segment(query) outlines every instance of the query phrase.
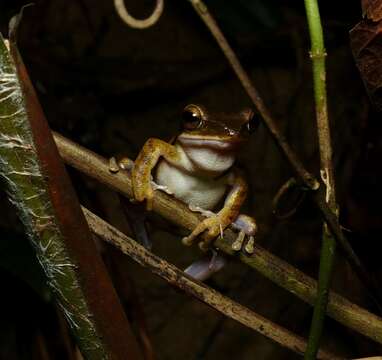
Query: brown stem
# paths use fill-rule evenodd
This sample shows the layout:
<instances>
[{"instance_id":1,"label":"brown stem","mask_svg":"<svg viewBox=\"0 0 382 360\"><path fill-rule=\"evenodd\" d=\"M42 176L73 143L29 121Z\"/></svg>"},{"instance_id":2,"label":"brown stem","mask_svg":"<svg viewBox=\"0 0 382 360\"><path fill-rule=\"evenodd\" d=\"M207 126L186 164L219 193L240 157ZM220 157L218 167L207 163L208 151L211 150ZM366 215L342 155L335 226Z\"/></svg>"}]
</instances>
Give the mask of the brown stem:
<instances>
[{"instance_id":1,"label":"brown stem","mask_svg":"<svg viewBox=\"0 0 382 360\"><path fill-rule=\"evenodd\" d=\"M338 218L325 201L326 191L325 187L320 186L319 181L310 173L306 169L297 155L288 143L285 137L280 131L269 110L241 64L238 58L221 31L215 20L202 0L189 0L196 11L215 39L241 83L243 87L263 118L265 124L277 144L305 187L312 190L319 190L313 192L313 198L323 217L338 242L346 255L348 260L370 293L373 300L379 305L381 297L378 287L374 284L364 266L344 235L338 222Z\"/></svg>"},{"instance_id":2,"label":"brown stem","mask_svg":"<svg viewBox=\"0 0 382 360\"><path fill-rule=\"evenodd\" d=\"M190 0L192 5L199 15L217 42L248 95L262 116L267 127L279 147L280 147L295 171L302 180L305 186L313 190L318 189L319 183L312 174L309 173L304 167L302 163L288 143L285 137L278 128L271 114L254 85L251 81L247 73L244 69L235 53L227 41L216 22L203 2L199 0Z\"/></svg>"},{"instance_id":3,"label":"brown stem","mask_svg":"<svg viewBox=\"0 0 382 360\"><path fill-rule=\"evenodd\" d=\"M168 282L217 310L223 314L258 332L282 346L300 354L304 353L306 346L304 339L279 326L236 302L229 299L201 282L195 280L188 276L181 270L152 253L88 210L83 207L83 211L90 227L93 232L104 240L112 244L125 254L141 265L145 267ZM318 354L318 358L323 359L339 359L341 358L322 349Z\"/></svg>"},{"instance_id":4,"label":"brown stem","mask_svg":"<svg viewBox=\"0 0 382 360\"><path fill-rule=\"evenodd\" d=\"M303 273L267 251L256 243L253 256L247 256L242 253L238 255L239 260L258 271L269 279L309 304L313 304L317 291L317 282ZM61 155L66 163L89 176L112 188L121 194L128 197L132 197L131 178L124 170L114 174L109 171L109 162L104 158L88 150L58 134L54 132L54 137ZM330 292L327 312L329 316L348 327L382 344L382 319L352 303L334 292ZM159 214L167 220L184 228L191 230L203 219L200 214L190 211L186 205L172 197L160 191L155 191L153 205L153 211ZM228 228L224 233L224 238L216 240L214 244L223 252L231 255L233 254L231 246L236 238L235 233Z\"/></svg>"}]
</instances>

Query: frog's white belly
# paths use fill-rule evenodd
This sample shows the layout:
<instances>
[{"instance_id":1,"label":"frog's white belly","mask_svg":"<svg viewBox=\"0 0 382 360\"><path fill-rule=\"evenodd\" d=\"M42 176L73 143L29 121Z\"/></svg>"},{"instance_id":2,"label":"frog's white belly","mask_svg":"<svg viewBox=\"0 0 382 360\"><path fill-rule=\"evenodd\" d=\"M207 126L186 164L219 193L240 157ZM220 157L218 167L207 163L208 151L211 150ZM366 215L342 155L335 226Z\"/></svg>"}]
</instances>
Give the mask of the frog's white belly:
<instances>
[{"instance_id":1,"label":"frog's white belly","mask_svg":"<svg viewBox=\"0 0 382 360\"><path fill-rule=\"evenodd\" d=\"M188 204L194 205L206 210L213 210L226 193L227 185L221 180L217 180L213 178L192 176L191 174L180 169L162 160L159 164L157 169L156 176L154 180L157 184L166 186L174 195L177 198Z\"/></svg>"}]
</instances>

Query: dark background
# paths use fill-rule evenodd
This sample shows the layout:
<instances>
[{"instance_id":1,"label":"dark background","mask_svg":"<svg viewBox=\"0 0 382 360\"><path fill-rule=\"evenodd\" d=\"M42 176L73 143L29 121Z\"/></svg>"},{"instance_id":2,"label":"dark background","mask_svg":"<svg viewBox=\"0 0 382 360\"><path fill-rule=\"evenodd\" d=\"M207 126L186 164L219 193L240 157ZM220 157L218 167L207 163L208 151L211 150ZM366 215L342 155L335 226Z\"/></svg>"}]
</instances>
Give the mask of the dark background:
<instances>
[{"instance_id":1,"label":"dark background","mask_svg":"<svg viewBox=\"0 0 382 360\"><path fill-rule=\"evenodd\" d=\"M147 137L170 138L179 131L181 110L188 102L200 103L212 110L238 111L251 104L211 36L187 1L166 0L164 14L154 27L144 30L131 29L119 19L113 8L113 1L69 0L40 0L25 11L19 38L19 47L52 128L106 157L123 153L134 159ZM333 1L320 1L327 52L329 114L331 122L338 198L343 226L350 230L349 238L375 277L380 280L381 191L379 185L381 174L380 157L382 148L380 119L368 99L349 46L349 31L362 18L359 0L349 0L340 8L333 7ZM278 124L309 169L318 175L318 158L308 34L303 1L250 0L226 1L210 0L206 2L276 118ZM179 292L106 246L98 243L131 319L136 326L137 297L144 311L148 330L158 359L293 359L297 356ZM0 194L0 279L2 286L0 301L0 359L78 359L65 323L54 304L20 223L3 190ZM310 200L304 202L293 217L282 221L272 215L271 200L278 189L293 173L273 142L264 126L260 126L238 158L250 181L251 193L245 211L255 216L266 235L262 241L263 246L310 275L316 277L320 245L320 217ZM208 282L215 288L276 322L307 337L312 312L310 307L243 265L233 262ZM122 230L128 231L116 195L101 185L69 169L75 187L82 202ZM154 217L151 229L155 252L183 268L200 256L199 250L182 247L178 230ZM326 323L324 344L333 351L348 357L376 355L382 351L373 343L329 319ZM362 285L339 253L335 269L333 285L336 290L353 301L374 311ZM0 31L6 36L8 21L26 1L0 0ZM126 7L138 17L148 16L153 6L153 0L129 0Z\"/></svg>"}]
</instances>

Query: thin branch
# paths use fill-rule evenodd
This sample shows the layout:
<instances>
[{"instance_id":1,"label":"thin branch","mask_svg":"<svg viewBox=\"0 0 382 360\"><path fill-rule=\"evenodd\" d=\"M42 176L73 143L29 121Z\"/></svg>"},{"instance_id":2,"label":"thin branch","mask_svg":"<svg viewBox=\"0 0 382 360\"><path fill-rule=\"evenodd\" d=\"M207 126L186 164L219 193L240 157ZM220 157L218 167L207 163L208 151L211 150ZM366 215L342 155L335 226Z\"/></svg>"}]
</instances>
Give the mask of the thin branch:
<instances>
[{"instance_id":1,"label":"thin branch","mask_svg":"<svg viewBox=\"0 0 382 360\"><path fill-rule=\"evenodd\" d=\"M238 260L255 269L269 279L309 304L313 304L317 293L317 285L316 281L267 251L256 243L253 256L247 256L241 252L237 256ZM126 197L132 198L131 180L128 173L123 171L114 174L109 171L109 162L104 158L88 150L58 134L54 132L54 137L60 153L64 161L78 170L115 190ZM348 327L382 344L382 319L333 292L330 292L327 311L329 316ZM159 214L167 220L184 228L191 230L203 219L200 214L190 211L186 205L161 191L154 191L153 211ZM228 228L224 233L223 239L217 239L213 244L226 254L233 255L231 246L237 235Z\"/></svg>"},{"instance_id":2,"label":"thin branch","mask_svg":"<svg viewBox=\"0 0 382 360\"><path fill-rule=\"evenodd\" d=\"M326 222L345 253L350 263L358 275L369 292L374 301L381 300L380 292L371 279L368 273L343 233L335 213L330 209L325 200L326 195L325 189L313 175L306 170L301 161L288 143L285 137L280 131L268 108L266 106L257 90L251 81L249 76L242 66L238 58L225 38L219 27L202 0L189 0L192 5L217 42L240 81L243 87L263 118L265 124L272 136L297 175L307 189L315 190L312 194L315 202Z\"/></svg>"},{"instance_id":3,"label":"thin branch","mask_svg":"<svg viewBox=\"0 0 382 360\"><path fill-rule=\"evenodd\" d=\"M204 284L190 277L181 270L152 253L88 210L83 207L83 211L90 227L92 232L103 239L116 247L125 254L141 265L148 268L152 272L164 279L172 285L175 286L217 310L226 316L250 328L272 340L280 345L302 355L306 347L306 343L304 339L279 326L236 302L222 295L218 292ZM326 351L322 350L318 352L318 358L323 359L340 359L340 357Z\"/></svg>"},{"instance_id":4,"label":"thin branch","mask_svg":"<svg viewBox=\"0 0 382 360\"><path fill-rule=\"evenodd\" d=\"M305 5L311 41L311 51L310 55L312 60L315 102L320 155L321 170L320 171L322 180L326 189L326 197L325 201L330 209L334 214L338 213L335 194L334 172L332 162L332 151L330 131L327 108L326 79L325 60L326 54L324 44L323 32L317 0L305 0ZM330 286L335 258L336 242L325 222L323 228L318 285L318 294L315 302L309 337L308 344L304 357L307 360L315 360L322 335L328 298L328 291Z\"/></svg>"},{"instance_id":5,"label":"thin branch","mask_svg":"<svg viewBox=\"0 0 382 360\"><path fill-rule=\"evenodd\" d=\"M302 180L305 186L310 189L315 190L319 188L319 182L304 167L302 163L297 156L288 143L286 138L279 130L269 111L257 90L251 81L247 73L244 69L235 53L227 41L216 22L208 10L205 4L200 0L189 0L217 42L248 95L262 116L267 127L278 145L282 150L296 172Z\"/></svg>"}]
</instances>

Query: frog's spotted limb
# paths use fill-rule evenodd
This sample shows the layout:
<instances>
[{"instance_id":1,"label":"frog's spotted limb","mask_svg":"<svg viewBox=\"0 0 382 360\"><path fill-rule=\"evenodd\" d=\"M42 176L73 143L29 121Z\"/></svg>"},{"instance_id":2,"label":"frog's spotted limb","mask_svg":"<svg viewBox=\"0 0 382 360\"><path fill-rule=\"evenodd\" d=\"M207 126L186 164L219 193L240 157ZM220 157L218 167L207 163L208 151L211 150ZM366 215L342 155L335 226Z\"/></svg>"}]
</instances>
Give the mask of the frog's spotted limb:
<instances>
[{"instance_id":1,"label":"frog's spotted limb","mask_svg":"<svg viewBox=\"0 0 382 360\"><path fill-rule=\"evenodd\" d=\"M113 173L116 173L121 169L131 172L134 166L134 162L128 158L124 157L118 160L114 157L113 157L109 159L109 171ZM173 195L173 193L168 187L164 185L160 185L154 182L153 179L152 175L150 176L151 180L151 185L153 190L160 190L165 192L170 195Z\"/></svg>"},{"instance_id":2,"label":"frog's spotted limb","mask_svg":"<svg viewBox=\"0 0 382 360\"><path fill-rule=\"evenodd\" d=\"M235 169L226 177L227 183L231 188L227 196L223 207L217 214L206 219L199 223L189 236L185 237L182 242L186 245L191 245L200 234L205 233L203 241L199 244L200 248L204 250L208 248L213 240L219 235L221 236L225 228L235 221L239 214L240 208L246 197L248 187L246 182L241 174L238 170Z\"/></svg>"},{"instance_id":3,"label":"frog's spotted limb","mask_svg":"<svg viewBox=\"0 0 382 360\"><path fill-rule=\"evenodd\" d=\"M135 162L135 165L132 170L132 183L134 198L138 201L142 201L146 200L146 206L148 210L152 210L152 202L154 194L154 190L151 181L151 172L156 165L160 157L163 157L166 161L175 162L178 160L179 156L174 146L156 138L150 138L146 142L138 156Z\"/></svg>"}]
</instances>

